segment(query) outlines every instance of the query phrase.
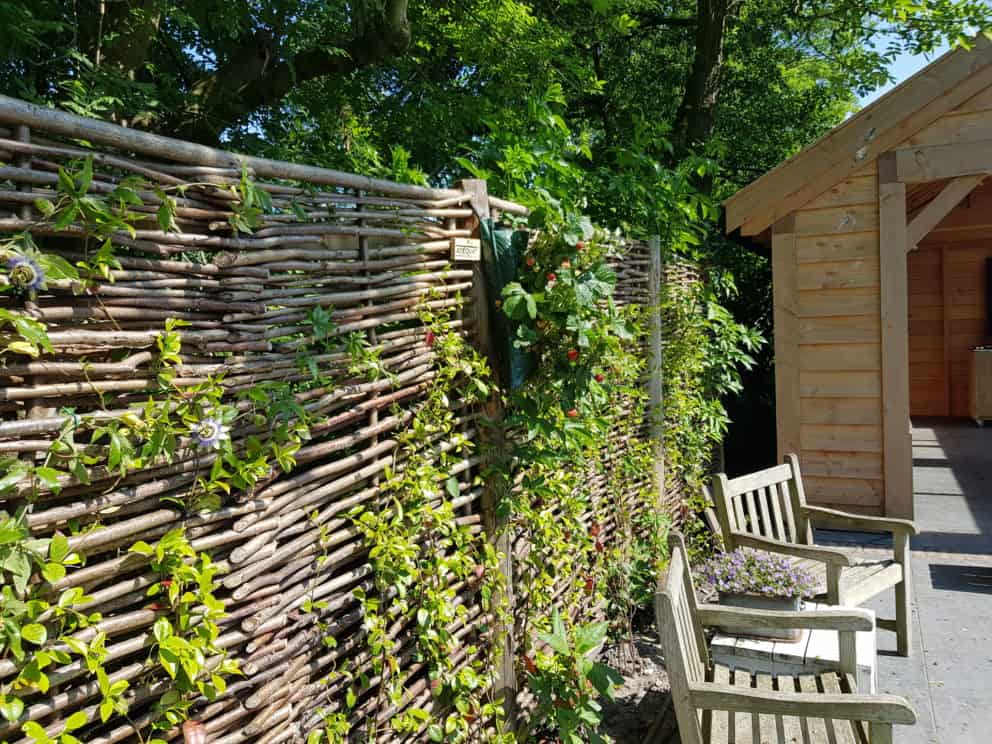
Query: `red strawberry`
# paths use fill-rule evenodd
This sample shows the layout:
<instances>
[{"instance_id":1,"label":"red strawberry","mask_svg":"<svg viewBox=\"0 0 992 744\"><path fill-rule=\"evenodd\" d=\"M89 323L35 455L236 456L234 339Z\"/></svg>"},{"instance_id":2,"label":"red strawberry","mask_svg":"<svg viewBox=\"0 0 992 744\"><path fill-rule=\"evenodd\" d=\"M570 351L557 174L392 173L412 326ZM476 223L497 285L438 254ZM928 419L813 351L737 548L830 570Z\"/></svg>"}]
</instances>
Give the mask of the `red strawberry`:
<instances>
[{"instance_id":1,"label":"red strawberry","mask_svg":"<svg viewBox=\"0 0 992 744\"><path fill-rule=\"evenodd\" d=\"M432 330L427 330L425 337L425 342L428 347L432 347L435 342L435 335Z\"/></svg>"},{"instance_id":2,"label":"red strawberry","mask_svg":"<svg viewBox=\"0 0 992 744\"><path fill-rule=\"evenodd\" d=\"M533 256L528 256L526 259L526 264L529 268L534 266L536 262Z\"/></svg>"},{"instance_id":3,"label":"red strawberry","mask_svg":"<svg viewBox=\"0 0 992 744\"><path fill-rule=\"evenodd\" d=\"M570 362L574 362L578 359L579 355L579 350L572 348L567 353L567 357Z\"/></svg>"},{"instance_id":4,"label":"red strawberry","mask_svg":"<svg viewBox=\"0 0 992 744\"><path fill-rule=\"evenodd\" d=\"M604 550L604 546L603 542L599 539L596 539L595 543L594 544L595 550L601 554Z\"/></svg>"},{"instance_id":5,"label":"red strawberry","mask_svg":"<svg viewBox=\"0 0 992 744\"><path fill-rule=\"evenodd\" d=\"M592 577L587 577L584 586L584 590L586 594L592 594L594 589L594 581Z\"/></svg>"},{"instance_id":6,"label":"red strawberry","mask_svg":"<svg viewBox=\"0 0 992 744\"><path fill-rule=\"evenodd\" d=\"M546 276L547 281L550 282L555 282L557 279L556 274L552 272L549 272Z\"/></svg>"},{"instance_id":7,"label":"red strawberry","mask_svg":"<svg viewBox=\"0 0 992 744\"><path fill-rule=\"evenodd\" d=\"M570 418L576 418L579 416L579 412L574 408L570 408L566 413L566 415Z\"/></svg>"},{"instance_id":8,"label":"red strawberry","mask_svg":"<svg viewBox=\"0 0 992 744\"><path fill-rule=\"evenodd\" d=\"M171 579L164 579L159 582L162 587L166 588L170 587L173 583Z\"/></svg>"},{"instance_id":9,"label":"red strawberry","mask_svg":"<svg viewBox=\"0 0 992 744\"><path fill-rule=\"evenodd\" d=\"M590 536L594 537L594 538L599 536L601 531L601 526L597 523L595 523L590 526L588 531Z\"/></svg>"},{"instance_id":10,"label":"red strawberry","mask_svg":"<svg viewBox=\"0 0 992 744\"><path fill-rule=\"evenodd\" d=\"M528 673L533 674L537 674L538 670L535 664L531 658L527 655L525 655L523 661L524 659L524 665Z\"/></svg>"},{"instance_id":11,"label":"red strawberry","mask_svg":"<svg viewBox=\"0 0 992 744\"><path fill-rule=\"evenodd\" d=\"M575 247L576 251L580 251L579 252L583 251L585 247L585 243L582 241L580 241L576 243Z\"/></svg>"},{"instance_id":12,"label":"red strawberry","mask_svg":"<svg viewBox=\"0 0 992 744\"><path fill-rule=\"evenodd\" d=\"M600 374L602 373L598 373L594 375L594 378L597 383L603 383L605 379L604 375Z\"/></svg>"}]
</instances>

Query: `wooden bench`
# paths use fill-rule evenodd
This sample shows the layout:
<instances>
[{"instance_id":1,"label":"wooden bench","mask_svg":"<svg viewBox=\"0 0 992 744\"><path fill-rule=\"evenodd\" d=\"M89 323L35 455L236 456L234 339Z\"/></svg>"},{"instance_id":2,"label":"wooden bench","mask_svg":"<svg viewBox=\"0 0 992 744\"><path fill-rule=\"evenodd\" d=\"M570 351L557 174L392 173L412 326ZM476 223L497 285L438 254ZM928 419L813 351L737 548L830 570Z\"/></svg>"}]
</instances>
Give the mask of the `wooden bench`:
<instances>
[{"instance_id":1,"label":"wooden bench","mask_svg":"<svg viewBox=\"0 0 992 744\"><path fill-rule=\"evenodd\" d=\"M896 619L877 619L878 627L896 632L898 653L909 657L912 646L910 537L919 533L916 525L908 520L864 516L806 504L798 458L791 453L784 464L732 479L721 473L714 477L712 495L725 550L746 547L786 555L817 578L820 588L816 598L832 605L858 606L881 592L895 587ZM813 526L832 529L891 533L893 541L893 557L880 559L857 557L853 550L815 545L812 530Z\"/></svg>"},{"instance_id":2,"label":"wooden bench","mask_svg":"<svg viewBox=\"0 0 992 744\"><path fill-rule=\"evenodd\" d=\"M905 699L896 695L858 694L854 675L856 660L855 633L872 628L871 616L863 610L832 610L808 612L786 612L744 609L697 603L686 551L680 534L670 536L671 560L667 574L661 577L655 599L656 616L682 744L892 744L892 724L914 724L917 717ZM726 624L787 628L834 629L840 632L840 672L791 676L776 676L737 671L710 661L703 627Z\"/></svg>"}]
</instances>

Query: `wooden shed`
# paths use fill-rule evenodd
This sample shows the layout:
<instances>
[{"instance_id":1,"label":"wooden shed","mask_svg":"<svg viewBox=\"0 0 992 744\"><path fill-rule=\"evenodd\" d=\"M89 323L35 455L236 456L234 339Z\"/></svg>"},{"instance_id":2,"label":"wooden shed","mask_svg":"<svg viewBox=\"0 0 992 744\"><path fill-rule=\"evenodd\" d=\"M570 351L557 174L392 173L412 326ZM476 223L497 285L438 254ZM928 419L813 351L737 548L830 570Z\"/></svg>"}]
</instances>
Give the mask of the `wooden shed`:
<instances>
[{"instance_id":1,"label":"wooden shed","mask_svg":"<svg viewBox=\"0 0 992 744\"><path fill-rule=\"evenodd\" d=\"M992 342L988 275L992 270L992 182L992 167L992 42L981 36L972 47L948 53L725 202L726 231L771 245L774 291L776 409L778 453L799 452L809 499L818 503L889 516L913 516L911 416L968 416L974 347Z\"/></svg>"}]
</instances>

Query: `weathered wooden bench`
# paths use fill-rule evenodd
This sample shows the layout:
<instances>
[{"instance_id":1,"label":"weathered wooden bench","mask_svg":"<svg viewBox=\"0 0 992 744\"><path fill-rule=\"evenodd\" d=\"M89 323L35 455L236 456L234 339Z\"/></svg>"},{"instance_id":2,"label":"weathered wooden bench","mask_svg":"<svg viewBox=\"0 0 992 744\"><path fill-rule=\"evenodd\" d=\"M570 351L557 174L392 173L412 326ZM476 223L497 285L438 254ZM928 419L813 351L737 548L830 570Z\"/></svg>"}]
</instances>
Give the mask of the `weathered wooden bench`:
<instances>
[{"instance_id":1,"label":"weathered wooden bench","mask_svg":"<svg viewBox=\"0 0 992 744\"><path fill-rule=\"evenodd\" d=\"M895 587L896 619L877 619L878 627L896 632L898 653L908 657L912 649L910 536L918 534L917 525L908 520L864 516L806 504L798 457L790 453L784 464L731 479L721 473L714 477L712 495L725 549L730 551L742 546L786 555L817 578L820 585L819 599L831 605L857 606L885 590ZM851 550L814 544L812 526L832 529L891 533L893 542L893 557L880 559L860 557Z\"/></svg>"},{"instance_id":2,"label":"weathered wooden bench","mask_svg":"<svg viewBox=\"0 0 992 744\"><path fill-rule=\"evenodd\" d=\"M914 724L917 717L905 699L896 695L858 694L854 675L855 657L855 633L872 628L871 616L864 610L790 612L744 609L697 603L686 551L680 534L670 536L671 560L667 574L661 577L655 599L656 616L682 744L892 744L892 724ZM726 624L789 628L830 628L840 631L841 657L840 672L791 676L753 675L710 663L703 627Z\"/></svg>"}]
</instances>

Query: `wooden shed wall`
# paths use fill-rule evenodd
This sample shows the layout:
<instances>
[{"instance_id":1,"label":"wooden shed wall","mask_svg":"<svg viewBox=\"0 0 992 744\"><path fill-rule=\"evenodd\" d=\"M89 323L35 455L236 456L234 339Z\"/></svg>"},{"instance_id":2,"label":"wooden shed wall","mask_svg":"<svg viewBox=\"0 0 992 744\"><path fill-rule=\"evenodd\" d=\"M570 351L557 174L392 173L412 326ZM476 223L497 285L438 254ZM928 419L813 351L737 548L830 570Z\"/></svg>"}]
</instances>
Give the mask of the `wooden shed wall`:
<instances>
[{"instance_id":1,"label":"wooden shed wall","mask_svg":"<svg viewBox=\"0 0 992 744\"><path fill-rule=\"evenodd\" d=\"M876 165L872 163L777 224L773 231L773 265L775 286L776 376L780 455L793 450L800 454L808 498L813 502L873 513L884 513L878 190ZM944 333L943 294L938 301L933 283L944 283L925 247L909 261L909 296L911 328L911 398L920 400L920 391L934 382L930 377L944 367ZM953 345L978 343L963 331L975 322L971 281L964 281L978 256L992 254L992 222L992 189L988 209L972 210L969 224L961 223L960 208L951 214L924 243L945 239L952 232L973 242L951 262L953 273L969 286L959 309L947 311ZM992 88L987 89L903 142L900 147L922 144L957 143L992 139ZM965 360L959 350L950 353L948 367L952 382L963 373ZM941 357L923 352L929 346L940 346ZM951 393L951 410L957 410L956 393ZM946 400L939 398L928 404L946 406Z\"/></svg>"},{"instance_id":2,"label":"wooden shed wall","mask_svg":"<svg viewBox=\"0 0 992 744\"><path fill-rule=\"evenodd\" d=\"M874 173L848 178L794 214L793 262L784 268L793 273L794 297L794 335L780 340L797 346L798 405L793 404L786 430L791 430L782 448L799 451L808 498L815 503L857 508L878 514L882 507L882 463L880 313L877 183Z\"/></svg>"}]
</instances>

